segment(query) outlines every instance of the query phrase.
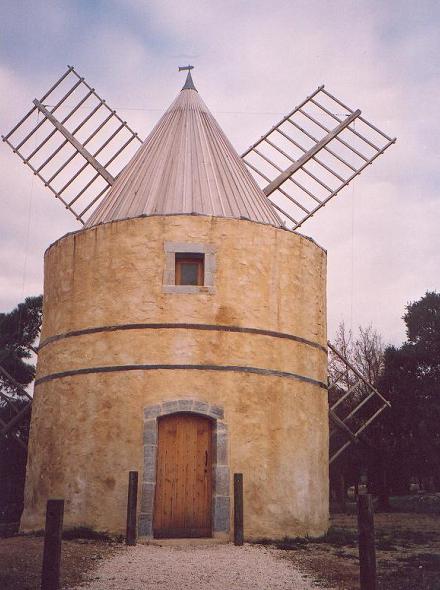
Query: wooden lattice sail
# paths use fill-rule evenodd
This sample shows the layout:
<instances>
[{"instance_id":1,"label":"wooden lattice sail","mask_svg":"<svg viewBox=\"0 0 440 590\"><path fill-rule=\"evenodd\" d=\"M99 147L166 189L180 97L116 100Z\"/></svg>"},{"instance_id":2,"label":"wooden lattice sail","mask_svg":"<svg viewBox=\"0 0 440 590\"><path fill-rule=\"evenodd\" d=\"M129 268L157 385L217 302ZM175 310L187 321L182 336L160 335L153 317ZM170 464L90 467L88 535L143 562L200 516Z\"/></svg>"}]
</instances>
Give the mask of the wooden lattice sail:
<instances>
[{"instance_id":1,"label":"wooden lattice sail","mask_svg":"<svg viewBox=\"0 0 440 590\"><path fill-rule=\"evenodd\" d=\"M289 226L295 230L315 214L396 141L364 118L359 109L353 110L321 86L296 107L242 154L245 163L256 175L264 192Z\"/></svg>"},{"instance_id":2,"label":"wooden lattice sail","mask_svg":"<svg viewBox=\"0 0 440 590\"><path fill-rule=\"evenodd\" d=\"M329 401L330 435L330 463L334 462L350 445L359 443L362 434L379 416L390 404L369 380L338 350L328 341L329 357L329 365L337 365L336 370L331 372L335 375L329 380Z\"/></svg>"},{"instance_id":3,"label":"wooden lattice sail","mask_svg":"<svg viewBox=\"0 0 440 590\"><path fill-rule=\"evenodd\" d=\"M39 99L34 99L32 109L2 138L63 205L82 223L87 215L96 207L121 170L124 163L133 153L133 146L141 142L140 138L73 68L69 66L67 70L49 90Z\"/></svg>"},{"instance_id":4,"label":"wooden lattice sail","mask_svg":"<svg viewBox=\"0 0 440 590\"><path fill-rule=\"evenodd\" d=\"M15 441L19 445L24 449L27 449L28 437L28 433L21 428L24 420L28 420L32 405L32 397L28 391L19 383L14 378L7 370L1 362L5 359L0 359L0 374L2 378L0 381L0 407L9 409L9 419L0 418L0 437ZM2 382L8 384L7 388L2 386Z\"/></svg>"}]
</instances>

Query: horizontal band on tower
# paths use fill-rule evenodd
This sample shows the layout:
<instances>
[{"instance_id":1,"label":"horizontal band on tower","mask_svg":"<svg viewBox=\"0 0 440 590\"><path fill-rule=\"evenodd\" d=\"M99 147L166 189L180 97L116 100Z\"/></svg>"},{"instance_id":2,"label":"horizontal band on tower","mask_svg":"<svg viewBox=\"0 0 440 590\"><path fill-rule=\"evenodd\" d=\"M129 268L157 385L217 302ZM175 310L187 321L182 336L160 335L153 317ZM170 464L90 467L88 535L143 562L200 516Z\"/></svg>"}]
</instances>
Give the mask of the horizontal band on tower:
<instances>
[{"instance_id":1,"label":"horizontal band on tower","mask_svg":"<svg viewBox=\"0 0 440 590\"><path fill-rule=\"evenodd\" d=\"M220 371L246 373L256 374L264 376L273 376L297 380L319 386L320 388L327 389L327 384L315 379L289 372L253 367L241 366L237 366L182 364L153 364L149 365L121 365L85 368L74 370L50 374L35 380L35 386L51 381L68 377L87 374L134 371L169 370L189 370L212 371Z\"/></svg>"},{"instance_id":2,"label":"horizontal band on tower","mask_svg":"<svg viewBox=\"0 0 440 590\"><path fill-rule=\"evenodd\" d=\"M39 346L39 350L49 344L67 338L97 333L127 330L158 329L185 329L190 330L213 331L253 334L285 339L292 340L323 351L327 354L327 348L318 343L302 337L286 333L255 328L251 328L236 326L208 324L186 323L135 323L133 324L125 324L105 326L89 328L63 333L46 338Z\"/></svg>"}]
</instances>

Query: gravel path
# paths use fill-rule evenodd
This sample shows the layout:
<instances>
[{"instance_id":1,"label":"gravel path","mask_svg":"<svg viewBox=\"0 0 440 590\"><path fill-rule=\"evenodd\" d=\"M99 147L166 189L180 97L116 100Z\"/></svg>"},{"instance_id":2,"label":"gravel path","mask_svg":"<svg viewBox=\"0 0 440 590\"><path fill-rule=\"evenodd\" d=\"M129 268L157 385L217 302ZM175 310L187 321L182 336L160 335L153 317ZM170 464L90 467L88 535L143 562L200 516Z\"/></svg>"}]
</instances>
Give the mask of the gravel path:
<instances>
[{"instance_id":1,"label":"gravel path","mask_svg":"<svg viewBox=\"0 0 440 590\"><path fill-rule=\"evenodd\" d=\"M299 573L289 561L281 557L278 551L260 546L246 545L239 547L230 544L226 545L171 547L149 545L138 545L134 547L128 547L121 553L103 562L92 572L88 574L87 581L76 587L76 590L146 590L150 589L169 590L181 590L186 589L199 590L311 590L319 588L310 579Z\"/></svg>"}]
</instances>

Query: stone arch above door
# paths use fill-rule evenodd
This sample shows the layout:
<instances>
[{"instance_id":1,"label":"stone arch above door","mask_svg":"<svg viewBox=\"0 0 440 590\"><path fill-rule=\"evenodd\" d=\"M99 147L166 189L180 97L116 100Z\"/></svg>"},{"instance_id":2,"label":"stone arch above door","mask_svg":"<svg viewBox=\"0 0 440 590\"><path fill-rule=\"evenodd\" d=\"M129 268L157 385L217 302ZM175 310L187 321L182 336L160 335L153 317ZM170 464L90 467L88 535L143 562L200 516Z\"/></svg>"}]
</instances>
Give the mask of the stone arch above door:
<instances>
[{"instance_id":1,"label":"stone arch above door","mask_svg":"<svg viewBox=\"0 0 440 590\"><path fill-rule=\"evenodd\" d=\"M214 445L213 464L213 482L212 523L213 535L229 533L230 513L230 478L228 458L228 428L224 421L224 412L223 407L210 404L200 400L184 398L144 407L144 421L143 442L144 454L143 475L141 493L141 502L138 527L139 536L152 537L152 531L156 477L156 464L158 421L159 417L177 413L192 413L211 418L213 422L213 441Z\"/></svg>"}]
</instances>

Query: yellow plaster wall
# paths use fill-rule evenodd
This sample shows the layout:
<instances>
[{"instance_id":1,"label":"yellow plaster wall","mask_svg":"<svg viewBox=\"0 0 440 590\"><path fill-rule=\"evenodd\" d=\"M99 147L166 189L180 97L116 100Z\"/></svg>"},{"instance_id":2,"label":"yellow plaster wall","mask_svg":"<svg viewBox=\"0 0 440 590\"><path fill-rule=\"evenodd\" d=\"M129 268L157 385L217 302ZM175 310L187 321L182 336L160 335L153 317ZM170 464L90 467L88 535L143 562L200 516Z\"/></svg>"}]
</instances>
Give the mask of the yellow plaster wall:
<instances>
[{"instance_id":1,"label":"yellow plaster wall","mask_svg":"<svg viewBox=\"0 0 440 590\"><path fill-rule=\"evenodd\" d=\"M106 224L66 236L51 246L46 253L44 294L45 320L41 337L43 341L52 335L95 326L142 322L183 322L212 323L261 328L295 334L326 346L325 252L310 240L298 234L249 221L197 216L160 216L132 219ZM167 294L162 291L165 241L207 243L215 246L217 264L215 294Z\"/></svg>"},{"instance_id":2,"label":"yellow plaster wall","mask_svg":"<svg viewBox=\"0 0 440 590\"><path fill-rule=\"evenodd\" d=\"M244 473L245 491L246 537L253 538L324 534L328 524L328 412L326 391L317 385L272 375L187 369L98 373L60 378L37 385L34 399L22 530L42 528L46 498L60 496L66 499L65 526L83 526L120 533L124 530L128 470L143 470L143 408L166 400L197 399L223 406L229 431L230 471ZM51 336L85 328L134 323L203 323L258 328L296 335L326 346L325 253L310 240L290 232L250 222L206 217L177 216L142 218L111 223L67 236L56 243L46 252L43 342ZM89 334L61 339L43 346L39 356L37 379L59 372L89 367L130 364L197 364L232 365L285 371L326 382L326 353L319 349L291 340L256 334L175 329L145 330L140 329ZM162 291L165 241L208 243L215 247L217 265L214 293L166 294Z\"/></svg>"},{"instance_id":3,"label":"yellow plaster wall","mask_svg":"<svg viewBox=\"0 0 440 590\"><path fill-rule=\"evenodd\" d=\"M39 355L39 378L52 374L84 368L130 364L213 364L243 366L290 372L311 378L321 382L326 382L326 354L325 350L287 339L258 334L240 333L191 329L133 329L80 335L51 343L42 348Z\"/></svg>"}]
</instances>

